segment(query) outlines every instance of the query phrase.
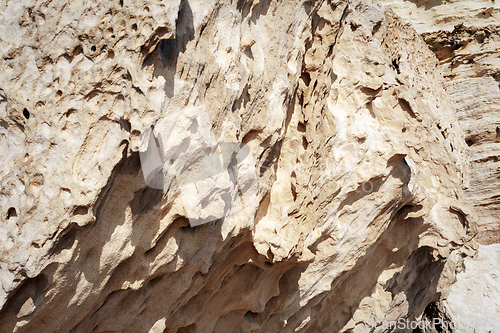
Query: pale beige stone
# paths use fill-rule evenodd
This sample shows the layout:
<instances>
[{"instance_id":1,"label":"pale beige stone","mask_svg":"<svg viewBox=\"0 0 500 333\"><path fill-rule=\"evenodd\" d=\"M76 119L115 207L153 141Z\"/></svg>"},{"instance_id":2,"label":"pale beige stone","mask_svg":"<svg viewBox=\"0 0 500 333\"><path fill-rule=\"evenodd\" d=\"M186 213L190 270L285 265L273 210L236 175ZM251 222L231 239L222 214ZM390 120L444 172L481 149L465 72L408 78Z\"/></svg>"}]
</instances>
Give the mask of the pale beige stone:
<instances>
[{"instance_id":1,"label":"pale beige stone","mask_svg":"<svg viewBox=\"0 0 500 333\"><path fill-rule=\"evenodd\" d=\"M381 0L382 3L392 9L401 17L412 24L419 33L423 33L439 31L453 31L455 25L462 23L469 27L476 27L481 28L489 24L498 25L500 18L500 1L496 0Z\"/></svg>"},{"instance_id":2,"label":"pale beige stone","mask_svg":"<svg viewBox=\"0 0 500 333\"><path fill-rule=\"evenodd\" d=\"M471 149L470 168L470 184L466 191L467 198L473 204L478 223L478 233L476 240L483 244L500 243L500 87L500 28L499 23L500 1L405 1L382 0L397 13L413 24L440 60L440 67L446 80L447 90L455 104L460 124L465 133L465 140ZM449 324L441 326L442 332L495 332L498 328L498 301L500 297L499 290L498 271L496 267L499 252L497 244L480 246L478 257L466 259L461 273L457 274L457 281L451 288L450 293L442 296L441 302L429 305L425 315L431 321L436 319ZM438 330L425 331L434 333Z\"/></svg>"},{"instance_id":3,"label":"pale beige stone","mask_svg":"<svg viewBox=\"0 0 500 333\"><path fill-rule=\"evenodd\" d=\"M471 148L470 185L467 190L467 197L474 205L478 220L479 233L477 239L480 243L487 244L500 242L500 161L499 157L500 143L500 1L482 0L468 1L464 0L436 1L381 0L383 3L391 8L419 31L440 60L440 68L446 80L447 90L455 104L458 118L465 133L465 140Z\"/></svg>"},{"instance_id":4,"label":"pale beige stone","mask_svg":"<svg viewBox=\"0 0 500 333\"><path fill-rule=\"evenodd\" d=\"M452 285L448 299L443 302L447 312L453 317L455 332L475 332L480 333L485 332L495 332L498 328L498 319L500 315L500 286L498 282L500 277L500 270L498 266L500 259L500 244L493 244L489 245L480 245L476 258L467 258L464 260L463 271L457 275L457 282Z\"/></svg>"},{"instance_id":5,"label":"pale beige stone","mask_svg":"<svg viewBox=\"0 0 500 333\"><path fill-rule=\"evenodd\" d=\"M469 243L475 232L474 216L462 190L467 182L468 150L435 57L413 29L375 1L171 1L163 2L122 0L101 3L20 1L1 3L0 20L0 116L1 178L0 327L7 332L309 332L366 331L368 323L421 316L426 306L447 291L465 257L474 253ZM243 143L251 150L233 175L220 149L221 179L211 178L214 171L197 168L179 174L182 167L197 166L194 160L227 142ZM164 154L178 158L172 174L163 166L161 187L147 186L150 174L165 160L154 160L153 168L140 168L144 144L155 143ZM242 199L241 208L223 217L219 200L226 190L236 189L229 203ZM191 212L217 220L190 227ZM168 128L178 115L178 125Z\"/></svg>"}]
</instances>

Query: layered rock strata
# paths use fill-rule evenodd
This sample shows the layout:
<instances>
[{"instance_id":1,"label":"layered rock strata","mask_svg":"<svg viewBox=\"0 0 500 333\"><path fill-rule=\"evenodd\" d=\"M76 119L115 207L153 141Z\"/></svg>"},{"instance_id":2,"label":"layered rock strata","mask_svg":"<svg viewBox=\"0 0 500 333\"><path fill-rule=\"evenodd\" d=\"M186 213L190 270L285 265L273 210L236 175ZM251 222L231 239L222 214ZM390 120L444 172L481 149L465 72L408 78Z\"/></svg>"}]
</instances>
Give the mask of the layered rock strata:
<instances>
[{"instance_id":1,"label":"layered rock strata","mask_svg":"<svg viewBox=\"0 0 500 333\"><path fill-rule=\"evenodd\" d=\"M471 150L470 186L467 190L467 196L473 204L478 217L478 225L479 233L477 239L481 244L500 243L500 50L500 1L483 0L467 1L462 0L446 1L431 1L381 0L416 28L440 60L440 68L446 80L447 90L455 104L459 121L465 133L465 139Z\"/></svg>"},{"instance_id":2,"label":"layered rock strata","mask_svg":"<svg viewBox=\"0 0 500 333\"><path fill-rule=\"evenodd\" d=\"M427 305L446 293L465 256L473 253L469 243L474 234L474 218L461 188L467 183L468 149L434 56L414 30L373 0L303 1L112 1L100 3L26 0L0 4L0 116L1 178L0 326L4 332L354 332L382 331L386 321L419 319Z\"/></svg>"},{"instance_id":3,"label":"layered rock strata","mask_svg":"<svg viewBox=\"0 0 500 333\"><path fill-rule=\"evenodd\" d=\"M418 30L429 46L440 60L440 68L446 80L447 90L455 104L460 124L465 132L465 139L471 150L470 181L466 194L473 205L478 217L478 226L479 232L476 240L483 244L500 243L500 157L500 51L500 1L402 1L382 0L390 7ZM426 310L424 317L431 321L435 320L448 324L439 326L439 331L460 333L475 332L493 332L498 330L498 304L500 297L497 263L499 252L498 244L480 245L478 257L468 258L464 263L462 272L457 275L457 281L452 287L448 297L444 297L440 302L430 304ZM439 332L436 328L425 332Z\"/></svg>"}]
</instances>

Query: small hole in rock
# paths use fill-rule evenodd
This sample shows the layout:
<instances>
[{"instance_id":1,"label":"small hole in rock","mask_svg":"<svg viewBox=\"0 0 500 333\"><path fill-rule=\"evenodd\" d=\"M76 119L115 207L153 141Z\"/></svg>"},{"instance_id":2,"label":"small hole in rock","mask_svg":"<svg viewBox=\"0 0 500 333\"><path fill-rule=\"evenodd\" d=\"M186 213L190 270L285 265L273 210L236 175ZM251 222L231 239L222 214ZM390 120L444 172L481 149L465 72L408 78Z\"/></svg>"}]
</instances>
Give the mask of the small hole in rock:
<instances>
[{"instance_id":1,"label":"small hole in rock","mask_svg":"<svg viewBox=\"0 0 500 333\"><path fill-rule=\"evenodd\" d=\"M398 74L400 74L399 63L400 58L396 59L395 58L392 62L393 67L395 68Z\"/></svg>"},{"instance_id":2,"label":"small hole in rock","mask_svg":"<svg viewBox=\"0 0 500 333\"><path fill-rule=\"evenodd\" d=\"M56 97L61 97L62 95L62 91L60 90L59 89L56 93Z\"/></svg>"},{"instance_id":3,"label":"small hole in rock","mask_svg":"<svg viewBox=\"0 0 500 333\"><path fill-rule=\"evenodd\" d=\"M300 77L306 86L309 86L310 82L311 82L311 78L309 73L305 72L303 72Z\"/></svg>"},{"instance_id":4,"label":"small hole in rock","mask_svg":"<svg viewBox=\"0 0 500 333\"><path fill-rule=\"evenodd\" d=\"M334 72L331 72L331 76L330 74L331 79L331 83L334 83L338 77Z\"/></svg>"},{"instance_id":5,"label":"small hole in rock","mask_svg":"<svg viewBox=\"0 0 500 333\"><path fill-rule=\"evenodd\" d=\"M26 108L23 110L23 114L26 119L29 119L30 118L30 114L28 110Z\"/></svg>"},{"instance_id":6,"label":"small hole in rock","mask_svg":"<svg viewBox=\"0 0 500 333\"><path fill-rule=\"evenodd\" d=\"M132 26L132 29L135 31L137 31L137 24L134 23Z\"/></svg>"},{"instance_id":7,"label":"small hole in rock","mask_svg":"<svg viewBox=\"0 0 500 333\"><path fill-rule=\"evenodd\" d=\"M67 62L71 64L73 60L74 59L70 56L66 54L65 53L64 58L65 58Z\"/></svg>"},{"instance_id":8,"label":"small hole in rock","mask_svg":"<svg viewBox=\"0 0 500 333\"><path fill-rule=\"evenodd\" d=\"M307 150L308 146L308 142L306 138L307 137L302 137L302 145L305 150Z\"/></svg>"},{"instance_id":9,"label":"small hole in rock","mask_svg":"<svg viewBox=\"0 0 500 333\"><path fill-rule=\"evenodd\" d=\"M7 212L7 220L14 217L17 217L17 213L15 208L14 207L10 207Z\"/></svg>"},{"instance_id":10,"label":"small hole in rock","mask_svg":"<svg viewBox=\"0 0 500 333\"><path fill-rule=\"evenodd\" d=\"M372 35L376 34L379 30L382 24L382 21L378 21L380 22L377 22L374 26L372 30Z\"/></svg>"},{"instance_id":11,"label":"small hole in rock","mask_svg":"<svg viewBox=\"0 0 500 333\"><path fill-rule=\"evenodd\" d=\"M91 49L92 52L95 52L96 50L96 46L92 46Z\"/></svg>"},{"instance_id":12,"label":"small hole in rock","mask_svg":"<svg viewBox=\"0 0 500 333\"><path fill-rule=\"evenodd\" d=\"M483 33L481 33L474 36L474 37L477 42L481 44L482 44L487 37L487 35Z\"/></svg>"},{"instance_id":13,"label":"small hole in rock","mask_svg":"<svg viewBox=\"0 0 500 333\"><path fill-rule=\"evenodd\" d=\"M473 138L468 138L467 137L466 142L469 147L473 145L477 142L476 138L472 137Z\"/></svg>"},{"instance_id":14,"label":"small hole in rock","mask_svg":"<svg viewBox=\"0 0 500 333\"><path fill-rule=\"evenodd\" d=\"M71 108L63 115L67 118L74 113L76 113L76 109L72 108Z\"/></svg>"},{"instance_id":15,"label":"small hole in rock","mask_svg":"<svg viewBox=\"0 0 500 333\"><path fill-rule=\"evenodd\" d=\"M354 22L351 22L350 25L352 31L356 31L361 25Z\"/></svg>"},{"instance_id":16,"label":"small hole in rock","mask_svg":"<svg viewBox=\"0 0 500 333\"><path fill-rule=\"evenodd\" d=\"M81 46L77 46L73 51L72 57L74 58L75 57L81 54L82 52L83 54L83 48Z\"/></svg>"},{"instance_id":17,"label":"small hole in rock","mask_svg":"<svg viewBox=\"0 0 500 333\"><path fill-rule=\"evenodd\" d=\"M86 215L88 212L88 207L82 206L78 206L73 210L73 214L76 215Z\"/></svg>"}]
</instances>

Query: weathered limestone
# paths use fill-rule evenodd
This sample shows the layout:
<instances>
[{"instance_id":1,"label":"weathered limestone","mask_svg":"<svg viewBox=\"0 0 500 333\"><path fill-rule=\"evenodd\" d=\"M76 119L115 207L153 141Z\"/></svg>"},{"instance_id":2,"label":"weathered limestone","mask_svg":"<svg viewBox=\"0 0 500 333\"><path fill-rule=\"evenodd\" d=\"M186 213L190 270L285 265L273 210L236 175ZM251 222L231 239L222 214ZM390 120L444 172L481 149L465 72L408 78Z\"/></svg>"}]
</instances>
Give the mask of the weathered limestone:
<instances>
[{"instance_id":1,"label":"weathered limestone","mask_svg":"<svg viewBox=\"0 0 500 333\"><path fill-rule=\"evenodd\" d=\"M452 285L448 299L443 303L446 308L446 312L452 314L456 331L460 333L473 332L481 333L494 332L499 329L498 319L500 315L500 287L499 283L500 271L498 264L500 261L500 244L480 245L476 258L466 258L464 261L464 271L457 275L457 282Z\"/></svg>"},{"instance_id":2,"label":"weathered limestone","mask_svg":"<svg viewBox=\"0 0 500 333\"><path fill-rule=\"evenodd\" d=\"M440 68L446 80L447 90L455 104L459 121L465 133L466 142L471 148L470 185L467 191L467 196L474 206L478 219L479 233L477 239L480 243L487 244L500 242L500 69L500 0L485 0L463 1L465 0L435 1L381 0L384 4L390 7L399 15L416 28L440 60Z\"/></svg>"},{"instance_id":3,"label":"weathered limestone","mask_svg":"<svg viewBox=\"0 0 500 333\"><path fill-rule=\"evenodd\" d=\"M390 320L419 318L427 305L446 294L465 256L473 254L474 217L462 190L467 183L468 149L434 56L413 29L372 0L304 1L174 1L46 2L25 0L0 4L0 141L1 153L0 296L0 326L4 332L338 332L369 332L371 324ZM222 168L212 173L198 167L197 162L230 142L250 147L248 155L228 164L220 149ZM173 156L174 173L165 165L140 164L145 142L157 145L163 163ZM191 211L198 213L193 219L217 219L193 227ZM226 207L242 207L226 214Z\"/></svg>"},{"instance_id":4,"label":"weathered limestone","mask_svg":"<svg viewBox=\"0 0 500 333\"><path fill-rule=\"evenodd\" d=\"M447 82L447 89L455 104L460 124L465 133L465 139L471 150L470 184L465 194L473 204L477 217L479 233L476 239L483 244L500 243L500 91L499 87L500 79L500 2L480 0L476 1L400 1L382 0L390 7L419 30L429 46L440 60L440 67ZM494 332L498 330L498 315L500 292L497 267L500 250L496 244L479 246L478 257L466 259L461 273L457 275L457 282L452 286L448 297L443 297L441 302L428 306L425 316L430 320L439 320L450 323L449 328L445 325L441 326L441 332ZM437 330L426 330L426 332L437 332Z\"/></svg>"},{"instance_id":5,"label":"weathered limestone","mask_svg":"<svg viewBox=\"0 0 500 333\"><path fill-rule=\"evenodd\" d=\"M498 25L500 18L500 1L496 0L380 0L383 4L389 7L407 22L411 22L412 26L421 34L443 31L451 32L457 24L464 23L467 27L479 28L483 28L488 25Z\"/></svg>"}]
</instances>

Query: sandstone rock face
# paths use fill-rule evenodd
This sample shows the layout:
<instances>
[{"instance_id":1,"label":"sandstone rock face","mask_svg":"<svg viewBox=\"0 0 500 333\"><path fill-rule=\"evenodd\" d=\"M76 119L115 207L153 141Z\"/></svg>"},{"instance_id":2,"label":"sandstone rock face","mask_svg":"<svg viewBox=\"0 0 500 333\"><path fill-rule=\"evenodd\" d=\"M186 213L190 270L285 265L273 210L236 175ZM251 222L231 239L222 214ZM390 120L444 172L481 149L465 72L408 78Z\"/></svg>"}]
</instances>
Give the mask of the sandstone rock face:
<instances>
[{"instance_id":1,"label":"sandstone rock face","mask_svg":"<svg viewBox=\"0 0 500 333\"><path fill-rule=\"evenodd\" d=\"M500 1L483 0L467 1L431 1L381 0L417 29L440 60L440 68L446 80L447 90L455 104L459 121L465 133L465 138L471 149L470 186L467 191L467 196L471 201L477 214L479 232L477 240L483 244L500 243L500 69Z\"/></svg>"},{"instance_id":2,"label":"sandstone rock face","mask_svg":"<svg viewBox=\"0 0 500 333\"><path fill-rule=\"evenodd\" d=\"M500 287L498 282L500 278L500 268L497 266L500 261L500 244L480 245L476 258L466 258L464 261L464 271L457 275L457 282L452 285L448 299L444 303L447 313L450 313L454 319L455 332L475 332L480 333L495 332L499 329L498 319L500 315Z\"/></svg>"},{"instance_id":3,"label":"sandstone rock face","mask_svg":"<svg viewBox=\"0 0 500 333\"><path fill-rule=\"evenodd\" d=\"M446 31L451 32L457 24L464 23L467 27L482 28L488 25L498 25L500 18L500 1L496 0L381 0L382 3L392 9L401 17L406 21L411 22L412 26L420 33L427 33L441 31Z\"/></svg>"},{"instance_id":4,"label":"sandstone rock face","mask_svg":"<svg viewBox=\"0 0 500 333\"><path fill-rule=\"evenodd\" d=\"M447 89L456 106L458 119L465 133L465 140L471 149L470 182L466 195L473 204L477 217L479 233L476 239L483 244L500 243L500 93L500 1L402 1L383 0L383 2L419 30L427 43L440 60L440 68L446 80ZM441 302L428 307L426 315L429 320L437 319L453 325L441 327L442 332L497 332L499 327L498 323L500 292L497 264L500 250L497 244L480 246L477 258L472 259L468 258L464 264L464 271L457 275L457 282L452 286L448 298L444 297Z\"/></svg>"},{"instance_id":5,"label":"sandstone rock face","mask_svg":"<svg viewBox=\"0 0 500 333\"><path fill-rule=\"evenodd\" d=\"M467 185L468 149L438 68L438 62L414 30L373 1L217 1L213 0L74 2L25 0L0 4L0 145L1 149L0 300L0 325L2 332L355 332L384 331L383 322L419 318L427 305L446 294L465 256L472 254L475 221L461 188Z\"/></svg>"}]
</instances>

